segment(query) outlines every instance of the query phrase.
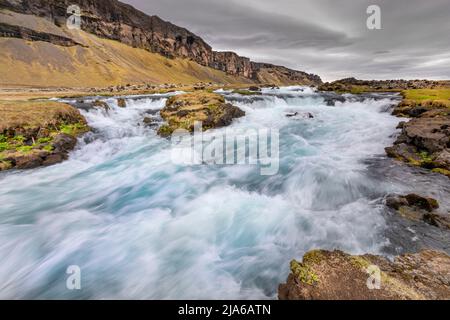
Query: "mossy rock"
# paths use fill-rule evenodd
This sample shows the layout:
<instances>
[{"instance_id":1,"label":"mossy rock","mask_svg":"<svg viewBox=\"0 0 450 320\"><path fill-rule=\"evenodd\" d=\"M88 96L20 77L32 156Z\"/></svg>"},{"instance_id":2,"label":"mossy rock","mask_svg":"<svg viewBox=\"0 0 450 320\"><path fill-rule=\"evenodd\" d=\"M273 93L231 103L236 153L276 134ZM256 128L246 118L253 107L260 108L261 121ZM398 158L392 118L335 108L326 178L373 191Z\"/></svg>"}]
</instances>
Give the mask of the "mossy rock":
<instances>
[{"instance_id":1,"label":"mossy rock","mask_svg":"<svg viewBox=\"0 0 450 320\"><path fill-rule=\"evenodd\" d=\"M238 90L234 90L233 93L236 94L247 96L256 95L262 95L262 93L258 91L244 90L236 89Z\"/></svg>"},{"instance_id":2,"label":"mossy rock","mask_svg":"<svg viewBox=\"0 0 450 320\"><path fill-rule=\"evenodd\" d=\"M304 284L313 285L318 282L319 282L319 278L318 277L312 270L309 266L304 263L300 263L296 260L292 260L290 266L291 271L298 280Z\"/></svg>"},{"instance_id":3,"label":"mossy rock","mask_svg":"<svg viewBox=\"0 0 450 320\"><path fill-rule=\"evenodd\" d=\"M0 157L2 164L0 167L0 171L16 168L19 169L28 169L43 165L53 164L66 158L67 154L76 144L76 137L85 133L90 130L84 118L77 109L66 104L46 101L14 102L9 101L5 102L0 102ZM54 140L64 134L71 137L71 143L60 144L56 151L54 145Z\"/></svg>"},{"instance_id":4,"label":"mossy rock","mask_svg":"<svg viewBox=\"0 0 450 320\"><path fill-rule=\"evenodd\" d=\"M234 119L246 115L242 110L226 102L224 97L218 94L206 91L198 91L190 93L174 96L168 99L165 107L160 111L161 116L167 123L159 129L158 134L164 137L170 136L176 129L183 129L193 133L196 122L201 122L203 131L214 128L218 128L230 125Z\"/></svg>"}]
</instances>

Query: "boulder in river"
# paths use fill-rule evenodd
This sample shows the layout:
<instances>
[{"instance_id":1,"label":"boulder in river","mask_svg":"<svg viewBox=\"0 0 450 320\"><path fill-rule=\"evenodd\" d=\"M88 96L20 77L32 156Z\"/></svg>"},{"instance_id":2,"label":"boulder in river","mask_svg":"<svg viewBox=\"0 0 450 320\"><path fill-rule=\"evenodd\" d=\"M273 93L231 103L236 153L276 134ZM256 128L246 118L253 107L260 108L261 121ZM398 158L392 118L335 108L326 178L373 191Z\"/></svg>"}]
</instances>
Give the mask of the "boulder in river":
<instances>
[{"instance_id":1,"label":"boulder in river","mask_svg":"<svg viewBox=\"0 0 450 320\"><path fill-rule=\"evenodd\" d=\"M295 118L310 119L314 119L314 115L312 113L308 112L304 113L294 112L295 113L290 113L286 114L286 117L291 118Z\"/></svg>"},{"instance_id":2,"label":"boulder in river","mask_svg":"<svg viewBox=\"0 0 450 320\"><path fill-rule=\"evenodd\" d=\"M432 198L422 196L415 194L410 194L405 196L397 195L391 195L387 196L385 202L387 207L391 208L398 214L404 218L414 221L420 221L439 228L450 230L450 215L440 213L436 210L439 209L439 205L438 201Z\"/></svg>"},{"instance_id":3,"label":"boulder in river","mask_svg":"<svg viewBox=\"0 0 450 320\"><path fill-rule=\"evenodd\" d=\"M194 122L202 122L202 129L206 130L214 128L224 127L230 125L234 119L245 116L245 112L230 103L226 103L225 98L218 94L205 91L198 91L196 92L174 96L168 99L165 107L160 111L161 117L168 123L160 128L158 132L161 136L165 137L170 136L176 129L184 129L190 132L194 132Z\"/></svg>"},{"instance_id":4,"label":"boulder in river","mask_svg":"<svg viewBox=\"0 0 450 320\"><path fill-rule=\"evenodd\" d=\"M117 101L118 106L121 108L126 108L126 100L123 98L118 98Z\"/></svg>"},{"instance_id":5,"label":"boulder in river","mask_svg":"<svg viewBox=\"0 0 450 320\"><path fill-rule=\"evenodd\" d=\"M107 112L111 109L110 108L108 104L104 101L100 100L95 100L92 105L93 105L94 108L102 109Z\"/></svg>"}]
</instances>

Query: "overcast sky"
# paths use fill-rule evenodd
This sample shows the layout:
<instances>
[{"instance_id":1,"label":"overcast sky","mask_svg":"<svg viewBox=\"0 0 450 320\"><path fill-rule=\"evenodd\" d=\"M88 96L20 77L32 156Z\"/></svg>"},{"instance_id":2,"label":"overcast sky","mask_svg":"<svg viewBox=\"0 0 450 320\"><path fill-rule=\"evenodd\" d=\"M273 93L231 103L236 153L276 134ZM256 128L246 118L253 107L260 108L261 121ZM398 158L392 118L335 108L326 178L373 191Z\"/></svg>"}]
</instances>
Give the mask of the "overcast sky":
<instances>
[{"instance_id":1,"label":"overcast sky","mask_svg":"<svg viewBox=\"0 0 450 320\"><path fill-rule=\"evenodd\" d=\"M122 0L151 15L156 15L175 24L186 28L200 36L216 50L232 50L255 61L267 62L284 65L288 67L318 74L326 81L352 76L364 79L422 78L443 79L450 79L450 0L246 0ZM366 11L370 4L380 5L381 11L382 30L369 30L366 25L368 15Z\"/></svg>"}]
</instances>

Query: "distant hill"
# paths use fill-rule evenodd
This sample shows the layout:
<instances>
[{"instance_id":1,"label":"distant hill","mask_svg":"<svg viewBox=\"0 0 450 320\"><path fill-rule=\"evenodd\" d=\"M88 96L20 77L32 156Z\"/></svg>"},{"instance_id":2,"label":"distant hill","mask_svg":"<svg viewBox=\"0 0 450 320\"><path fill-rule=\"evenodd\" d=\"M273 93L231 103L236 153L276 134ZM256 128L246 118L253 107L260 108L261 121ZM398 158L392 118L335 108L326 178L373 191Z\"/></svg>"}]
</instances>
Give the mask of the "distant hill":
<instances>
[{"instance_id":1,"label":"distant hill","mask_svg":"<svg viewBox=\"0 0 450 320\"><path fill-rule=\"evenodd\" d=\"M0 0L0 66L3 72L0 84L5 85L80 86L103 86L125 83L192 83L200 81L207 81L223 83L271 83L279 85L297 84L318 85L322 83L320 77L307 73L269 64L253 62L232 52L216 52L198 36L181 27L176 26L157 17L148 15L116 0ZM70 4L77 4L82 10L81 30L70 30L66 29L67 9Z\"/></svg>"}]
</instances>

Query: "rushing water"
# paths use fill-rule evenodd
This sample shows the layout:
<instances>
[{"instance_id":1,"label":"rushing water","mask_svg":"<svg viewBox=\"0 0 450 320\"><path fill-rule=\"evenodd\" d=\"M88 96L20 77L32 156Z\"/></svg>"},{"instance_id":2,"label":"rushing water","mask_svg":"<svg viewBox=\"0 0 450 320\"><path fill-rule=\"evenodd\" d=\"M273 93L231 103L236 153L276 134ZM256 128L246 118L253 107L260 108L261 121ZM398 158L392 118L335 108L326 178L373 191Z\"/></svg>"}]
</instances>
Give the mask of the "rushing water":
<instances>
[{"instance_id":1,"label":"rushing water","mask_svg":"<svg viewBox=\"0 0 450 320\"><path fill-rule=\"evenodd\" d=\"M127 98L127 109L118 108L115 99L106 100L111 107L111 111L93 110L82 111L94 131L82 139L68 161L55 166L28 171L3 173L0 177L0 298L135 298L139 299L224 298L275 298L278 284L284 281L289 271L289 261L314 248L331 249L339 248L354 253L379 253L390 243L384 232L388 226L379 199L389 192L403 189L402 182L384 183L370 170L370 160L383 157L385 147L391 144L398 120L387 112L396 100L393 96L359 99L350 96L330 107L327 98L308 88L292 88L265 90L263 96L250 98L223 93L247 113L246 117L234 121L232 128L271 128L280 130L280 170L275 176L261 176L259 168L248 166L183 166L172 164L170 142L157 136L154 130L142 125L143 116L153 116L165 103L166 96ZM81 267L82 290L72 291L66 289L67 269L71 264ZM288 118L286 113L309 112L314 115L314 119Z\"/></svg>"}]
</instances>

